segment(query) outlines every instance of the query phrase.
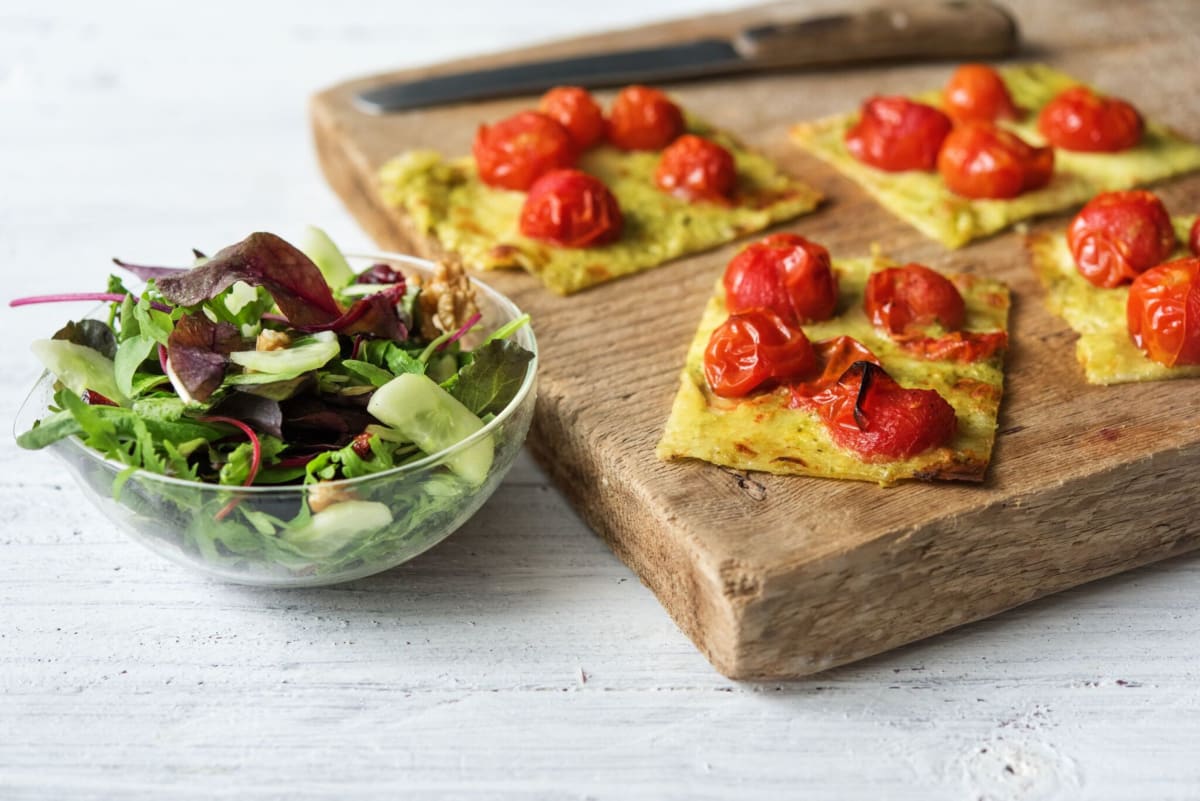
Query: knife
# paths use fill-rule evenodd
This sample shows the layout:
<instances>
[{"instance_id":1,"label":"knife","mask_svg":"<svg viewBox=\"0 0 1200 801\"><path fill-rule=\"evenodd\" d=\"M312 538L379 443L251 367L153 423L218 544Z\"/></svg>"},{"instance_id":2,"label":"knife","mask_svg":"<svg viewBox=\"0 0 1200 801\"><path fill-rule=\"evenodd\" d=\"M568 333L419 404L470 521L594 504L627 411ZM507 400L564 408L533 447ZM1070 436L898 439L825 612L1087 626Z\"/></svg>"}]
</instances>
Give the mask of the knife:
<instances>
[{"instance_id":1,"label":"knife","mask_svg":"<svg viewBox=\"0 0 1200 801\"><path fill-rule=\"evenodd\" d=\"M770 23L744 29L727 38L708 38L648 48L590 54L431 77L369 88L356 96L357 106L370 113L383 113L466 101L538 93L557 85L596 87L807 67L823 67L897 59L992 58L1013 54L1019 41L1016 21L1002 8L986 0L953 0L946 2L896 4L867 10Z\"/></svg>"}]
</instances>

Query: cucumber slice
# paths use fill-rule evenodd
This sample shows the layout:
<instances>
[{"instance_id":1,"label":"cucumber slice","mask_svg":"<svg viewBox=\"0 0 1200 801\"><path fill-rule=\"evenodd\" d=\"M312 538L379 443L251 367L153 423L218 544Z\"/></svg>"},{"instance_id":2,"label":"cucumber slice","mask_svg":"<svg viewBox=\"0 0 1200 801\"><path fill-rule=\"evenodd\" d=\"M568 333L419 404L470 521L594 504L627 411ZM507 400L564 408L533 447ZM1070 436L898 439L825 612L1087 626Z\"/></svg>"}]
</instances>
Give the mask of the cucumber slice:
<instances>
[{"instance_id":1,"label":"cucumber slice","mask_svg":"<svg viewBox=\"0 0 1200 801\"><path fill-rule=\"evenodd\" d=\"M300 241L299 249L314 262L331 288L337 290L354 282L355 276L343 254L327 234L321 229L314 226L307 226Z\"/></svg>"},{"instance_id":2,"label":"cucumber slice","mask_svg":"<svg viewBox=\"0 0 1200 801\"><path fill-rule=\"evenodd\" d=\"M113 361L92 348L63 340L41 339L31 343L31 350L47 370L55 375L62 384L77 394L82 394L87 388L123 405L128 398L118 387L115 376L115 366Z\"/></svg>"},{"instance_id":3,"label":"cucumber slice","mask_svg":"<svg viewBox=\"0 0 1200 801\"><path fill-rule=\"evenodd\" d=\"M312 515L308 522L301 526L283 531L280 536L297 552L307 557L318 559L331 556L364 534L380 529L392 523L393 517L389 508L381 502L351 500L332 504L321 511Z\"/></svg>"},{"instance_id":4,"label":"cucumber slice","mask_svg":"<svg viewBox=\"0 0 1200 801\"><path fill-rule=\"evenodd\" d=\"M253 350L232 352L229 356L230 360L239 365L258 374L264 374L272 376L271 380L280 380L298 376L306 372L320 368L340 353L340 349L336 334L331 331L322 331L297 340L292 346L280 350L264 351Z\"/></svg>"},{"instance_id":5,"label":"cucumber slice","mask_svg":"<svg viewBox=\"0 0 1200 801\"><path fill-rule=\"evenodd\" d=\"M483 427L483 422L460 402L423 374L407 373L398 376L376 390L367 407L369 413L385 424L401 432L428 455L455 445ZM447 459L446 464L454 472L473 485L480 485L486 480L494 459L494 442L489 436Z\"/></svg>"}]
</instances>

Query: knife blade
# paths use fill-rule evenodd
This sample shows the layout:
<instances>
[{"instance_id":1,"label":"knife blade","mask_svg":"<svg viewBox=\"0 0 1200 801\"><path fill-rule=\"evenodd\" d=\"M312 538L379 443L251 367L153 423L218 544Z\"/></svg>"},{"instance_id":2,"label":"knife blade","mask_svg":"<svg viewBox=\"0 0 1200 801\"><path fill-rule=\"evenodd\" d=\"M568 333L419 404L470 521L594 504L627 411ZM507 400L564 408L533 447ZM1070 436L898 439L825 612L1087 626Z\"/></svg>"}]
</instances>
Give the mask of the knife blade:
<instances>
[{"instance_id":1,"label":"knife blade","mask_svg":"<svg viewBox=\"0 0 1200 801\"><path fill-rule=\"evenodd\" d=\"M728 38L714 37L654 47L587 54L574 57L536 61L399 82L390 82L361 91L355 101L362 110L377 114L459 102L538 93L557 85L572 85L593 88L640 82L658 82L760 71L820 67L898 59L993 58L1014 53L1018 40L1017 23L1004 9L987 0L952 0L945 2L896 5L846 13L778 21L733 32Z\"/></svg>"}]
</instances>

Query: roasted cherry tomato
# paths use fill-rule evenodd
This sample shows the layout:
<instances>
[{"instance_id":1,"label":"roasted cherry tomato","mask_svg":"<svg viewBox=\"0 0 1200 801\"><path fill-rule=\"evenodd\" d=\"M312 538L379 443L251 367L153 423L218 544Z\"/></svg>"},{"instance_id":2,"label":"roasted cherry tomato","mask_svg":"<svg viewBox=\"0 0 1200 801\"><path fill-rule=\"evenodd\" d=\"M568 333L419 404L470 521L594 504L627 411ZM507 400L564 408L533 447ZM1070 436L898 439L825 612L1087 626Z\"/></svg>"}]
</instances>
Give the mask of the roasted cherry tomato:
<instances>
[{"instance_id":1,"label":"roasted cherry tomato","mask_svg":"<svg viewBox=\"0 0 1200 801\"><path fill-rule=\"evenodd\" d=\"M874 325L895 337L907 337L920 336L924 329L937 323L946 331L960 330L964 322L965 308L963 298L952 282L930 268L917 264L908 264L902 267L888 268L872 273L867 282L864 298L864 309Z\"/></svg>"},{"instance_id":2,"label":"roasted cherry tomato","mask_svg":"<svg viewBox=\"0 0 1200 801\"><path fill-rule=\"evenodd\" d=\"M948 187L957 194L969 198L1012 198L1023 192L1041 187L1048 183L1053 173L1054 157L1053 147L1031 147L1015 134L987 122L968 122L957 127L946 137L938 157L938 170Z\"/></svg>"},{"instance_id":3,"label":"roasted cherry tomato","mask_svg":"<svg viewBox=\"0 0 1200 801\"><path fill-rule=\"evenodd\" d=\"M957 419L953 407L933 389L908 389L901 386L877 364L867 361L859 361L852 364L835 383L812 397L811 405L822 419L836 443L868 459L883 460L906 459L930 449L947 444L957 431Z\"/></svg>"},{"instance_id":4,"label":"roasted cherry tomato","mask_svg":"<svg viewBox=\"0 0 1200 801\"><path fill-rule=\"evenodd\" d=\"M743 249L729 263L723 276L727 308L735 313L755 308L767 308L793 324L800 324L828 319L834 314L838 297L837 279L832 270L829 252L823 247L795 234L774 234Z\"/></svg>"},{"instance_id":5,"label":"roasted cherry tomato","mask_svg":"<svg viewBox=\"0 0 1200 801\"><path fill-rule=\"evenodd\" d=\"M1192 226L1189 233L1189 250L1195 255L1200 256L1200 217L1197 217Z\"/></svg>"},{"instance_id":6,"label":"roasted cherry tomato","mask_svg":"<svg viewBox=\"0 0 1200 801\"><path fill-rule=\"evenodd\" d=\"M1143 135L1144 123L1139 112L1129 103L1121 99L1099 96L1087 87L1075 86L1060 93L1041 109L1038 121L1038 129L1052 145L1068 150L1087 152L1115 152L1136 146Z\"/></svg>"},{"instance_id":7,"label":"roasted cherry tomato","mask_svg":"<svg viewBox=\"0 0 1200 801\"><path fill-rule=\"evenodd\" d=\"M1141 189L1101 193L1088 202L1068 227L1067 240L1078 270L1085 278L1096 286L1110 288L1134 279L1138 274L1164 261L1175 249L1176 239L1169 215L1163 204L1153 193Z\"/></svg>"},{"instance_id":8,"label":"roasted cherry tomato","mask_svg":"<svg viewBox=\"0 0 1200 801\"><path fill-rule=\"evenodd\" d=\"M1020 115L1007 87L997 71L985 64L970 63L958 66L943 90L943 109L957 122L977 121L993 122L999 119L1015 119Z\"/></svg>"},{"instance_id":9,"label":"roasted cherry tomato","mask_svg":"<svg viewBox=\"0 0 1200 801\"><path fill-rule=\"evenodd\" d=\"M756 309L732 315L712 333L704 355L704 371L707 382L714 394L723 397L742 397L761 387L765 388L780 382L802 376L810 371L815 363L813 348L804 332L787 324L780 316L766 309Z\"/></svg>"},{"instance_id":10,"label":"roasted cherry tomato","mask_svg":"<svg viewBox=\"0 0 1200 801\"><path fill-rule=\"evenodd\" d=\"M527 110L492 125L481 125L474 140L473 153L480 178L491 186L522 191L527 190L537 178L549 171L572 166L575 160L575 147L568 131L557 121L541 113Z\"/></svg>"},{"instance_id":11,"label":"roasted cherry tomato","mask_svg":"<svg viewBox=\"0 0 1200 801\"><path fill-rule=\"evenodd\" d=\"M1127 304L1127 326L1133 342L1153 361L1168 366L1200 364L1200 258L1188 257L1165 263L1142 272L1133 282Z\"/></svg>"},{"instance_id":12,"label":"roasted cherry tomato","mask_svg":"<svg viewBox=\"0 0 1200 801\"><path fill-rule=\"evenodd\" d=\"M606 129L606 124L601 108L587 90L579 87L556 87L543 94L539 104L539 111L557 121L567 129L578 151L583 151L603 139Z\"/></svg>"},{"instance_id":13,"label":"roasted cherry tomato","mask_svg":"<svg viewBox=\"0 0 1200 801\"><path fill-rule=\"evenodd\" d=\"M631 85L621 90L615 99L610 113L608 136L613 145L628 150L655 150L664 148L684 132L684 119L680 108L663 93L653 88L637 85Z\"/></svg>"},{"instance_id":14,"label":"roasted cherry tomato","mask_svg":"<svg viewBox=\"0 0 1200 801\"><path fill-rule=\"evenodd\" d=\"M988 359L998 352L1007 348L1008 342L1007 332L1001 331L985 332L963 331L954 331L939 337L923 337L904 341L902 345L907 352L926 359L967 363Z\"/></svg>"},{"instance_id":15,"label":"roasted cherry tomato","mask_svg":"<svg viewBox=\"0 0 1200 801\"><path fill-rule=\"evenodd\" d=\"M737 174L734 159L728 150L712 141L690 134L685 134L675 139L663 152L654 177L659 189L689 200L726 200L732 194L737 182Z\"/></svg>"},{"instance_id":16,"label":"roasted cherry tomato","mask_svg":"<svg viewBox=\"0 0 1200 801\"><path fill-rule=\"evenodd\" d=\"M860 161L885 171L930 170L935 167L940 146L952 127L951 118L934 107L897 96L873 97L863 105L859 122L846 133L845 141L848 151Z\"/></svg>"},{"instance_id":17,"label":"roasted cherry tomato","mask_svg":"<svg viewBox=\"0 0 1200 801\"><path fill-rule=\"evenodd\" d=\"M519 229L523 235L564 247L581 248L603 245L618 239L622 230L623 218L617 201L607 186L597 178L577 170L554 170L540 177L529 190L519 218Z\"/></svg>"}]
</instances>

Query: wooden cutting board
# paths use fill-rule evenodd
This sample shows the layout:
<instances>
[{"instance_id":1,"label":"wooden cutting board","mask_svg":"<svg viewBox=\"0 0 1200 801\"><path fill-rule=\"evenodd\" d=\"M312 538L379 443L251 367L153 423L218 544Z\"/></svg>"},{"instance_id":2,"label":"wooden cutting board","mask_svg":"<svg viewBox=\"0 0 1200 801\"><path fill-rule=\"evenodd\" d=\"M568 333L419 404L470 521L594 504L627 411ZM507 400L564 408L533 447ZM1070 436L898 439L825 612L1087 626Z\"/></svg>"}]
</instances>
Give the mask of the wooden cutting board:
<instances>
[{"instance_id":1,"label":"wooden cutting board","mask_svg":"<svg viewBox=\"0 0 1200 801\"><path fill-rule=\"evenodd\" d=\"M782 227L826 244L836 257L864 255L874 242L896 258L1001 278L1015 291L1008 384L991 472L983 486L908 484L888 489L861 483L737 473L699 462L663 464L653 454L676 389L684 355L712 287L736 244L566 298L555 297L524 273L490 273L483 277L532 313L541 348L540 395L529 447L592 526L657 595L672 617L723 674L739 679L796 677L872 655L1073 586L1200 546L1200 382L1193 380L1103 388L1084 385L1068 327L1045 310L1018 233L1008 233L951 254L886 213L850 182L788 143L787 128L796 121L852 109L869 94L912 91L942 85L952 65L938 64L799 73L686 83L668 87L687 107L735 133L828 194L823 211ZM598 36L345 83L315 95L310 110L320 162L330 183L380 247L437 255L378 199L373 176L384 160L408 148L435 147L452 154L468 152L476 126L531 105L525 98L372 117L352 107L354 92L388 80L603 48L629 47L727 31L790 12L785 3ZM1022 0L1008 3L1024 28L1026 58L1044 61L1136 102L1144 112L1200 139L1200 94L1190 66L1200 45L1200 3L1097 1L1064 6ZM1200 176L1160 187L1169 208L1182 214L1200 209ZM1037 225L1063 226L1065 215Z\"/></svg>"}]
</instances>

